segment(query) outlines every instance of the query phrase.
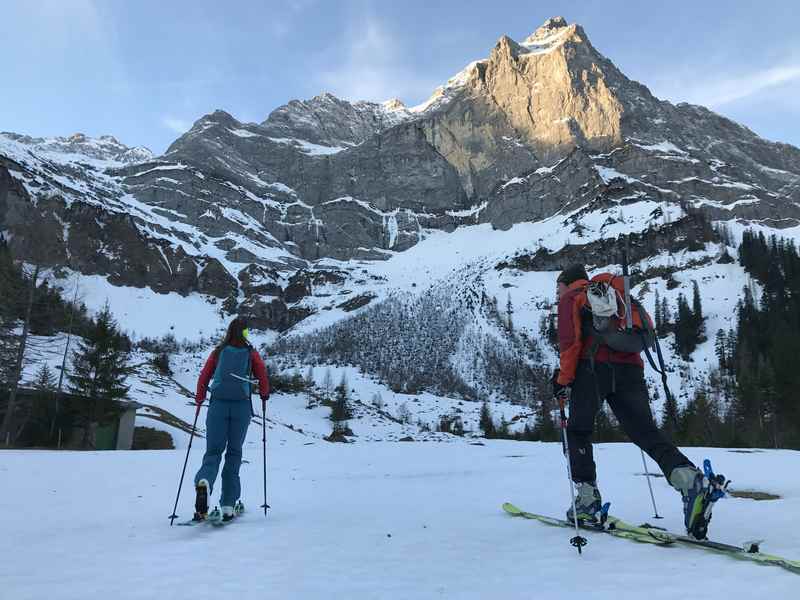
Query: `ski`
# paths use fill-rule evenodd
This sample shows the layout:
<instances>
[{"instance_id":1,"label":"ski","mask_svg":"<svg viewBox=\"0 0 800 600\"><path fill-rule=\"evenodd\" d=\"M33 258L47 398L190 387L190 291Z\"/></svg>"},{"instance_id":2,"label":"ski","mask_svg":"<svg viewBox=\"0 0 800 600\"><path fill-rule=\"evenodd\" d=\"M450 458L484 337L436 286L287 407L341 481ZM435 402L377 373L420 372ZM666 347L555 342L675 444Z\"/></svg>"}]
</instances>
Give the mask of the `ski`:
<instances>
[{"instance_id":1,"label":"ski","mask_svg":"<svg viewBox=\"0 0 800 600\"><path fill-rule=\"evenodd\" d=\"M222 513L219 507L215 507L207 516L205 519L199 520L191 519L187 521L177 523L178 526L187 526L189 527L202 525L223 526L230 524L244 512L245 508L242 502L239 499L234 506L234 518L226 521L223 518Z\"/></svg>"},{"instance_id":2,"label":"ski","mask_svg":"<svg viewBox=\"0 0 800 600\"><path fill-rule=\"evenodd\" d=\"M626 523L614 517L609 517L603 524L592 525L584 522L579 522L579 527L584 530L608 534L612 536L639 542L663 545L670 545L676 541L671 534L651 528L637 527ZM522 510L510 503L505 503L501 506L505 512L513 516L535 520L550 525L571 528L575 526L573 522L528 512Z\"/></svg>"},{"instance_id":3,"label":"ski","mask_svg":"<svg viewBox=\"0 0 800 600\"><path fill-rule=\"evenodd\" d=\"M219 508L215 508L209 515L208 519L211 525L218 527L226 526L237 520L239 516L243 513L245 509L243 504L240 500L235 503L234 508L233 518L225 521Z\"/></svg>"},{"instance_id":4,"label":"ski","mask_svg":"<svg viewBox=\"0 0 800 600\"><path fill-rule=\"evenodd\" d=\"M648 523L643 523L640 528L656 531L662 531L672 536L677 542L695 547L702 548L729 555L738 558L764 564L769 564L781 567L793 572L800 574L800 560L793 560L782 557L761 552L760 547L761 542L751 541L738 546L706 539L702 540L686 535L672 533Z\"/></svg>"},{"instance_id":5,"label":"ski","mask_svg":"<svg viewBox=\"0 0 800 600\"><path fill-rule=\"evenodd\" d=\"M175 525L182 526L191 527L200 525L204 525L209 523L208 519L196 520L194 518L187 521L179 522Z\"/></svg>"}]
</instances>

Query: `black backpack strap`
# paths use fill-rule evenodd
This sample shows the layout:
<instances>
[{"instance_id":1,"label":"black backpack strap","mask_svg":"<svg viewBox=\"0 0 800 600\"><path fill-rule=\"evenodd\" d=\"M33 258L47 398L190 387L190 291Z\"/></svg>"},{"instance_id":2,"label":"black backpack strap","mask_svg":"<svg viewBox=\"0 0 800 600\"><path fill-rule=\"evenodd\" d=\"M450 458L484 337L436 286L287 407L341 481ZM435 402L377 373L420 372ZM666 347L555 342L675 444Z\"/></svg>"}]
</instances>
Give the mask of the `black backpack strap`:
<instances>
[{"instance_id":1,"label":"black backpack strap","mask_svg":"<svg viewBox=\"0 0 800 600\"><path fill-rule=\"evenodd\" d=\"M664 370L663 359L660 352L660 346L658 352L661 369L657 366L650 350L648 346L644 331L640 330L639 332L642 339L642 344L644 352L649 364L653 370L662 375Z\"/></svg>"},{"instance_id":2,"label":"black backpack strap","mask_svg":"<svg viewBox=\"0 0 800 600\"><path fill-rule=\"evenodd\" d=\"M594 375L595 367L595 357L599 347L602 343L601 338L598 333L594 328L593 324L591 311L587 302L581 309L581 335L584 340L591 338L591 343L587 345L582 353L589 362L591 371Z\"/></svg>"},{"instance_id":3,"label":"black backpack strap","mask_svg":"<svg viewBox=\"0 0 800 600\"><path fill-rule=\"evenodd\" d=\"M251 412L251 418L257 416L254 410L252 402L252 389L253 385L252 382L253 376L252 353L254 351L254 347L247 341L248 355L248 384L249 397Z\"/></svg>"},{"instance_id":4,"label":"black backpack strap","mask_svg":"<svg viewBox=\"0 0 800 600\"><path fill-rule=\"evenodd\" d=\"M591 371L594 375L595 371L595 357L599 348L601 344L600 337L595 333L592 337L592 341L587 347L587 356L586 356L589 361Z\"/></svg>"},{"instance_id":5,"label":"black backpack strap","mask_svg":"<svg viewBox=\"0 0 800 600\"><path fill-rule=\"evenodd\" d=\"M671 393L668 386L666 370L659 341L657 336L654 336L654 343L660 368L656 367L655 362L644 338L644 334L642 332L644 350L649 363L653 370L661 375L662 383L667 399L670 399Z\"/></svg>"}]
</instances>

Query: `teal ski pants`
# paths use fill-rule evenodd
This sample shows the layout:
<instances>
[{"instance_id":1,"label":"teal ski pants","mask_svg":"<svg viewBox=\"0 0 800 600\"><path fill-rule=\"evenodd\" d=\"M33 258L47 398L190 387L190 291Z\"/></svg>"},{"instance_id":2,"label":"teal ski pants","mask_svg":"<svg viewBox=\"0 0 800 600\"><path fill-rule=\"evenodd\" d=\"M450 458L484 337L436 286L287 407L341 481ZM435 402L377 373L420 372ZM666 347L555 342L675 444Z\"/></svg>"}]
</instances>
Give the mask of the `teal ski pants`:
<instances>
[{"instance_id":1,"label":"teal ski pants","mask_svg":"<svg viewBox=\"0 0 800 600\"><path fill-rule=\"evenodd\" d=\"M221 493L220 506L232 506L241 496L241 485L239 471L242 459L242 449L251 416L251 402L212 400L207 411L206 424L206 435L207 447L201 467L195 477L195 486L202 479L208 480L211 492L218 473L223 452L225 452L225 460L221 477L222 492Z\"/></svg>"}]
</instances>

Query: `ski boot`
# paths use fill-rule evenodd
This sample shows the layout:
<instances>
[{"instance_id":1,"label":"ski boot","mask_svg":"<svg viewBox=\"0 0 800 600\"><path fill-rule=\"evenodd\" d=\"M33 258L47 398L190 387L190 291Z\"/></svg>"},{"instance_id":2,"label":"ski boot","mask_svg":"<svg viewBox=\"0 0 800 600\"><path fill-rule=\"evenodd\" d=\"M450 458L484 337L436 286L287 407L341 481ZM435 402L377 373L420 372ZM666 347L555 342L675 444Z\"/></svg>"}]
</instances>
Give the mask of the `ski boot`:
<instances>
[{"instance_id":1,"label":"ski boot","mask_svg":"<svg viewBox=\"0 0 800 600\"><path fill-rule=\"evenodd\" d=\"M689 465L675 468L670 474L669 483L682 494L685 522L687 534L699 540L707 540L707 533L712 514L714 503L724 496L729 483L723 475L717 475L713 472L710 461L706 459L703 464L703 471Z\"/></svg>"},{"instance_id":2,"label":"ski boot","mask_svg":"<svg viewBox=\"0 0 800 600\"><path fill-rule=\"evenodd\" d=\"M216 507L208 514L207 518L208 522L213 525L217 525L222 523L223 519L223 515L219 507Z\"/></svg>"},{"instance_id":3,"label":"ski boot","mask_svg":"<svg viewBox=\"0 0 800 600\"><path fill-rule=\"evenodd\" d=\"M602 501L600 492L595 483L585 482L576 483L575 507L577 514L577 521L582 524L601 526L601 517L603 509ZM568 521L573 522L575 518L573 512L572 506L570 506L566 514Z\"/></svg>"},{"instance_id":4,"label":"ski boot","mask_svg":"<svg viewBox=\"0 0 800 600\"><path fill-rule=\"evenodd\" d=\"M244 506L240 499L232 506L222 506L222 522L226 523L232 520L240 515L244 512Z\"/></svg>"},{"instance_id":5,"label":"ski boot","mask_svg":"<svg viewBox=\"0 0 800 600\"><path fill-rule=\"evenodd\" d=\"M236 515L235 511L233 506L222 506L222 522L226 523L234 519Z\"/></svg>"},{"instance_id":6,"label":"ski boot","mask_svg":"<svg viewBox=\"0 0 800 600\"><path fill-rule=\"evenodd\" d=\"M196 484L196 491L195 512L192 521L202 521L207 519L208 515L208 497L209 489L208 480L202 479Z\"/></svg>"}]
</instances>

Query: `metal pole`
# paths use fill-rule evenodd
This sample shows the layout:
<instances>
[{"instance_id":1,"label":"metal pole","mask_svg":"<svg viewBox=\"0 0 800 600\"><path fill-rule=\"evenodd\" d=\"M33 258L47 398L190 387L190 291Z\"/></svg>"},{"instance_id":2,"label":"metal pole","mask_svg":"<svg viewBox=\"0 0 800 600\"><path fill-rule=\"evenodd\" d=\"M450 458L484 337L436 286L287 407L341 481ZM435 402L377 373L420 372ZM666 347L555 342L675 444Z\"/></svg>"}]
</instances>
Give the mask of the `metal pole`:
<instances>
[{"instance_id":1,"label":"metal pole","mask_svg":"<svg viewBox=\"0 0 800 600\"><path fill-rule=\"evenodd\" d=\"M262 454L263 476L263 487L264 503L263 506L265 518L267 515L267 509L271 507L267 504L267 474L266 451L266 399L262 399Z\"/></svg>"},{"instance_id":2,"label":"metal pole","mask_svg":"<svg viewBox=\"0 0 800 600\"><path fill-rule=\"evenodd\" d=\"M582 547L588 544L588 540L580 535L577 515L574 484L572 475L567 434L567 418L565 410L566 399L560 398L556 398L559 403L560 415L560 422L562 434L562 445L564 454L566 459L568 480L570 490L575 531L575 536L570 541L571 545L575 546L579 554L582 554Z\"/></svg>"},{"instance_id":3,"label":"metal pole","mask_svg":"<svg viewBox=\"0 0 800 600\"><path fill-rule=\"evenodd\" d=\"M172 526L175 518L177 517L176 511L183 482L193 439L195 434L196 426L201 406L198 403L191 432L190 439L182 471L178 488L174 507L171 515L170 516L170 525Z\"/></svg>"},{"instance_id":4,"label":"metal pole","mask_svg":"<svg viewBox=\"0 0 800 600\"><path fill-rule=\"evenodd\" d=\"M628 261L628 238L626 238L625 244L625 248L622 253L622 262L624 289L624 299L626 314L626 328L629 332L633 328L631 307L630 290L630 281ZM663 518L658 515L657 508L649 472L643 450L640 447L640 451L649 490L654 510L654 518L658 519Z\"/></svg>"},{"instance_id":5,"label":"metal pole","mask_svg":"<svg viewBox=\"0 0 800 600\"><path fill-rule=\"evenodd\" d=\"M645 473L654 510L654 519L661 519L664 518L658 515L657 508L649 472L647 465L645 456L643 451L640 449L643 464Z\"/></svg>"}]
</instances>

